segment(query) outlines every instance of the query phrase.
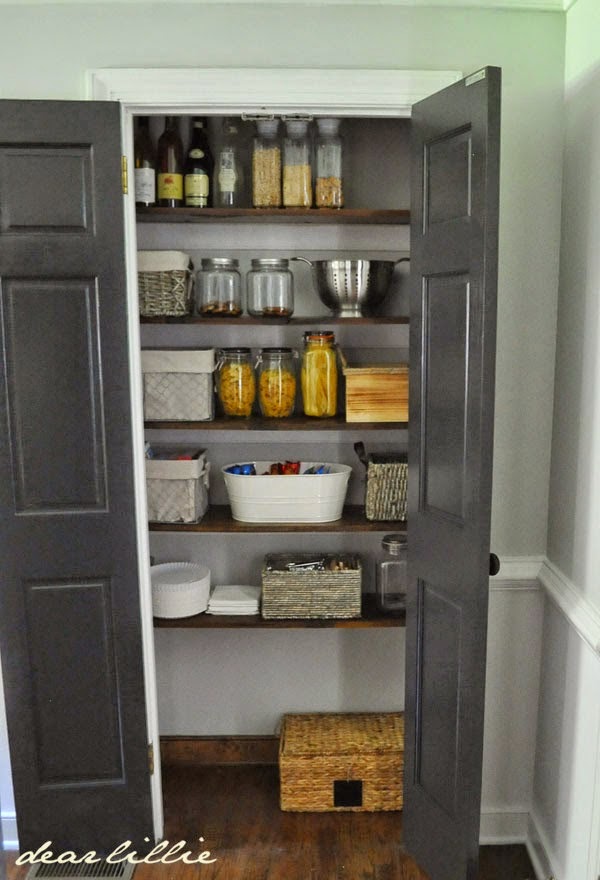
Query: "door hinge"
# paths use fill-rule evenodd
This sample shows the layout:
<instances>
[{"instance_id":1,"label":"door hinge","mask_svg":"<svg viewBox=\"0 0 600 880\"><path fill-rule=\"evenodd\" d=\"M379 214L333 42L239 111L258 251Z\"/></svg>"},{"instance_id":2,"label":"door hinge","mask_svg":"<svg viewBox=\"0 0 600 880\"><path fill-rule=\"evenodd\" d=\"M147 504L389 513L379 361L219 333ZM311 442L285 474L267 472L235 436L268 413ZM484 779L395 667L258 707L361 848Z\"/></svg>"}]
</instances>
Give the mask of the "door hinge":
<instances>
[{"instance_id":1,"label":"door hinge","mask_svg":"<svg viewBox=\"0 0 600 880\"><path fill-rule=\"evenodd\" d=\"M121 163L122 187L123 194L128 194L128 168L127 157L123 155Z\"/></svg>"},{"instance_id":2,"label":"door hinge","mask_svg":"<svg viewBox=\"0 0 600 880\"><path fill-rule=\"evenodd\" d=\"M154 753L154 745L152 742L148 744L147 752L148 756L148 762L149 774L153 776L155 768Z\"/></svg>"}]
</instances>

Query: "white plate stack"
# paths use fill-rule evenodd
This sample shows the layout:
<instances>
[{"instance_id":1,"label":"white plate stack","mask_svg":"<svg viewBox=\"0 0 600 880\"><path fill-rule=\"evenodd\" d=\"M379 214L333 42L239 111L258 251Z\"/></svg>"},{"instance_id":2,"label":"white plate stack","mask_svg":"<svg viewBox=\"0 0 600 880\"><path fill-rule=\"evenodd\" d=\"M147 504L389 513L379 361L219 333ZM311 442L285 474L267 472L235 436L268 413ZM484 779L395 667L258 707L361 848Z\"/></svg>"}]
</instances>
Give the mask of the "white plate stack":
<instances>
[{"instance_id":1,"label":"white plate stack","mask_svg":"<svg viewBox=\"0 0 600 880\"><path fill-rule=\"evenodd\" d=\"M166 618L176 618L192 616L206 611L210 592L210 570L205 566L199 564L187 562L174 562L152 566L151 571L153 606L153 613L155 617Z\"/></svg>"},{"instance_id":2,"label":"white plate stack","mask_svg":"<svg viewBox=\"0 0 600 880\"><path fill-rule=\"evenodd\" d=\"M214 588L209 600L208 609L208 614L225 615L255 615L259 614L261 587L248 585L221 585Z\"/></svg>"}]
</instances>

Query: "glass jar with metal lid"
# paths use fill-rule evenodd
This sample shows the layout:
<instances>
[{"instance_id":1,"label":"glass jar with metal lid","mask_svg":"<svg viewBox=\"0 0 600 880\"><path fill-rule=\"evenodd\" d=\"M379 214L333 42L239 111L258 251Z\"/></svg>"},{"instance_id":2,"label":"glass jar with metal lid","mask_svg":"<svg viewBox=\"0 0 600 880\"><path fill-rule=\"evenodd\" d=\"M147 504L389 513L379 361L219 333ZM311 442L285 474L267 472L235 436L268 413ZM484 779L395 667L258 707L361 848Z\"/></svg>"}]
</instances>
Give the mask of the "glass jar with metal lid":
<instances>
[{"instance_id":1,"label":"glass jar with metal lid","mask_svg":"<svg viewBox=\"0 0 600 880\"><path fill-rule=\"evenodd\" d=\"M337 358L334 333L330 331L307 331L304 335L304 350L301 369L301 384L304 414L313 417L330 417L335 416L337 409L337 389L338 381Z\"/></svg>"},{"instance_id":2,"label":"glass jar with metal lid","mask_svg":"<svg viewBox=\"0 0 600 880\"><path fill-rule=\"evenodd\" d=\"M258 393L260 409L263 416L267 418L282 418L291 416L294 411L296 392L296 366L297 352L290 348L264 348L260 351L256 364L258 379Z\"/></svg>"},{"instance_id":3,"label":"glass jar with metal lid","mask_svg":"<svg viewBox=\"0 0 600 880\"><path fill-rule=\"evenodd\" d=\"M201 270L197 272L196 278L197 286L197 309L200 314L207 317L239 317L242 313L241 279L238 260L224 257L204 258L201 262Z\"/></svg>"},{"instance_id":4,"label":"glass jar with metal lid","mask_svg":"<svg viewBox=\"0 0 600 880\"><path fill-rule=\"evenodd\" d=\"M289 268L289 260L276 258L261 258L252 260L251 268L247 275L247 307L250 315L258 317L289 318L293 313L294 306L293 285L293 276Z\"/></svg>"},{"instance_id":5,"label":"glass jar with metal lid","mask_svg":"<svg viewBox=\"0 0 600 880\"><path fill-rule=\"evenodd\" d=\"M386 535L382 541L382 554L377 563L376 576L376 597L377 605L382 612L393 614L400 614L404 613L406 606L407 576L407 539L404 533Z\"/></svg>"},{"instance_id":6,"label":"glass jar with metal lid","mask_svg":"<svg viewBox=\"0 0 600 880\"><path fill-rule=\"evenodd\" d=\"M224 415L236 417L248 417L252 414L252 410L256 395L256 383L250 348L224 348L217 352L216 381L218 398Z\"/></svg>"}]
</instances>

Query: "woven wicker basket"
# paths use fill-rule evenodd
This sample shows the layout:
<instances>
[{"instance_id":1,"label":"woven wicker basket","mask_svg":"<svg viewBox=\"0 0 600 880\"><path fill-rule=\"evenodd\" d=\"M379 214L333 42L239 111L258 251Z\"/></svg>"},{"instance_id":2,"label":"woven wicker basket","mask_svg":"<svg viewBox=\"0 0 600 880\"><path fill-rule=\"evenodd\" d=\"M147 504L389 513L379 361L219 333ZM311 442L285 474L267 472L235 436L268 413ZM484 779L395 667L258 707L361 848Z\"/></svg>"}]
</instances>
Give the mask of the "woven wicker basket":
<instances>
[{"instance_id":1,"label":"woven wicker basket","mask_svg":"<svg viewBox=\"0 0 600 880\"><path fill-rule=\"evenodd\" d=\"M359 557L345 554L328 555L322 554L270 554L265 557L262 572L262 592L261 609L262 617L266 619L356 618L361 616L361 592L362 570ZM323 557L326 568L322 571L286 570L287 564L309 562ZM343 559L348 568L341 571L328 570L329 561L334 559Z\"/></svg>"},{"instance_id":2,"label":"woven wicker basket","mask_svg":"<svg viewBox=\"0 0 600 880\"><path fill-rule=\"evenodd\" d=\"M353 447L366 468L365 515L369 521L405 521L407 517L407 494L408 466L406 453L367 454L362 442L356 442Z\"/></svg>"},{"instance_id":3,"label":"woven wicker basket","mask_svg":"<svg viewBox=\"0 0 600 880\"><path fill-rule=\"evenodd\" d=\"M279 755L281 809L287 811L362 811L401 810L403 802L404 718L403 713L378 713L334 714L285 715L282 722Z\"/></svg>"},{"instance_id":4,"label":"woven wicker basket","mask_svg":"<svg viewBox=\"0 0 600 880\"><path fill-rule=\"evenodd\" d=\"M182 252L172 251L139 251L138 256L138 287L140 316L147 317L171 316L175 317L190 314L192 310L192 297L193 279L192 266L188 255Z\"/></svg>"}]
</instances>

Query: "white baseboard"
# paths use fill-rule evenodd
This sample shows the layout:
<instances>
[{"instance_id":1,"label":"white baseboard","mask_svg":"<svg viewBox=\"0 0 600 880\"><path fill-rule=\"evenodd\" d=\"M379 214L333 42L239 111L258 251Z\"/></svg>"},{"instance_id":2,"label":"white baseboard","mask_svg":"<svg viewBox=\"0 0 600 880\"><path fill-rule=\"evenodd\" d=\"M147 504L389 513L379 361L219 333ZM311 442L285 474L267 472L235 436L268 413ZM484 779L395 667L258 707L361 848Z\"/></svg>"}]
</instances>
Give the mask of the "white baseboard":
<instances>
[{"instance_id":1,"label":"white baseboard","mask_svg":"<svg viewBox=\"0 0 600 880\"><path fill-rule=\"evenodd\" d=\"M560 880L559 876L554 867L556 860L546 836L542 829L541 825L534 812L529 813L528 821L526 847L531 861L535 871L537 880L549 880L549 878L555 878L555 880Z\"/></svg>"},{"instance_id":2,"label":"white baseboard","mask_svg":"<svg viewBox=\"0 0 600 880\"><path fill-rule=\"evenodd\" d=\"M499 845L521 843L526 843L529 815L528 809L522 807L514 808L500 808L492 809L484 808L481 813L480 836L480 845Z\"/></svg>"},{"instance_id":3,"label":"white baseboard","mask_svg":"<svg viewBox=\"0 0 600 880\"><path fill-rule=\"evenodd\" d=\"M0 819L1 819L3 843L5 851L18 851L18 840L16 814L14 813L2 812Z\"/></svg>"}]
</instances>

